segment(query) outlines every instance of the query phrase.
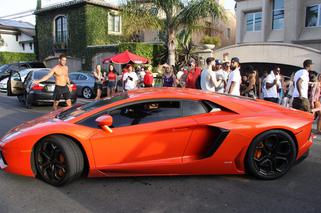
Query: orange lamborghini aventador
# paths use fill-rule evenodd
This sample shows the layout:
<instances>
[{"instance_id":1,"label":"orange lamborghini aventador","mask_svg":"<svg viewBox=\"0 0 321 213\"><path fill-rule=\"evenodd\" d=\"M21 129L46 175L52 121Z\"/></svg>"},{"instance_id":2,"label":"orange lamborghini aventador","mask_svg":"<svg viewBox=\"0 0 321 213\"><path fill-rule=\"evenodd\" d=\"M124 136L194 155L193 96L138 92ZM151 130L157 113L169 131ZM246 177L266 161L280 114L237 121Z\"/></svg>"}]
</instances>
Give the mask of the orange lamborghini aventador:
<instances>
[{"instance_id":1,"label":"orange lamborghini aventador","mask_svg":"<svg viewBox=\"0 0 321 213\"><path fill-rule=\"evenodd\" d=\"M77 105L67 109L61 109L20 125L8 132L0 141L0 166L4 171L21 175L37 177L50 184L58 186L71 181L83 175L91 177L179 175L243 174L248 173L262 179L275 179L287 173L293 164L306 156L312 144L311 137L311 131L313 119L311 114L291 109L284 108L278 105L260 100L211 93L190 89L159 88L141 89L119 94L112 98L93 102L83 105Z\"/></svg>"}]
</instances>

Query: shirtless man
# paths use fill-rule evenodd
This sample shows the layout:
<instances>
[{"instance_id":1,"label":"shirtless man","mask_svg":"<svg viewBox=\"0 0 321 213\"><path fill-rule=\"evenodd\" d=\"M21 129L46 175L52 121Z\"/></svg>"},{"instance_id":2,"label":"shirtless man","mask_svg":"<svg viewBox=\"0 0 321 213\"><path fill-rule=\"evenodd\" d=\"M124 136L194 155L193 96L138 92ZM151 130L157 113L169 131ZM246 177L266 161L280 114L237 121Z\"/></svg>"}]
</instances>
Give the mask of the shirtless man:
<instances>
[{"instance_id":1,"label":"shirtless man","mask_svg":"<svg viewBox=\"0 0 321 213\"><path fill-rule=\"evenodd\" d=\"M61 54L59 57L59 64L54 67L48 74L39 80L37 80L33 81L34 84L38 84L47 80L52 76L56 77L55 78L55 87L53 95L54 102L53 107L54 110L57 110L61 96L63 96L69 108L71 106L70 93L71 92L70 81L68 75L68 68L66 65L67 59L65 55Z\"/></svg>"}]
</instances>

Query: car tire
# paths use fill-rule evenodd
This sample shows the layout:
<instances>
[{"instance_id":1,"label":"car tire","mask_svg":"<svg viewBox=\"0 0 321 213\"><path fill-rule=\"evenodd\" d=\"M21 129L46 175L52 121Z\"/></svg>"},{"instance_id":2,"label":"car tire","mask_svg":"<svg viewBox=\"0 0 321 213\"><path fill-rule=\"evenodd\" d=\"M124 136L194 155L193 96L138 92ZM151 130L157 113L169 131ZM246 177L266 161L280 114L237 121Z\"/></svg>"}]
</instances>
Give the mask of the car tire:
<instances>
[{"instance_id":1,"label":"car tire","mask_svg":"<svg viewBox=\"0 0 321 213\"><path fill-rule=\"evenodd\" d=\"M296 156L296 145L292 137L287 133L283 131L279 130L272 130L265 132L256 137L249 147L246 156L245 160L245 164L247 172L260 179L270 180L279 178L288 172L291 167L295 162Z\"/></svg>"},{"instance_id":2,"label":"car tire","mask_svg":"<svg viewBox=\"0 0 321 213\"><path fill-rule=\"evenodd\" d=\"M93 94L92 88L91 90L89 87L84 87L82 91L82 95L85 99L89 99L92 98Z\"/></svg>"},{"instance_id":3,"label":"car tire","mask_svg":"<svg viewBox=\"0 0 321 213\"><path fill-rule=\"evenodd\" d=\"M24 95L18 95L17 98L20 104L23 104L25 102L25 98Z\"/></svg>"},{"instance_id":4,"label":"car tire","mask_svg":"<svg viewBox=\"0 0 321 213\"><path fill-rule=\"evenodd\" d=\"M71 103L74 104L77 102L77 97L76 97L72 99L71 98Z\"/></svg>"},{"instance_id":5,"label":"car tire","mask_svg":"<svg viewBox=\"0 0 321 213\"><path fill-rule=\"evenodd\" d=\"M84 168L84 159L82 153L80 149L74 141L64 136L56 135L47 137L40 141L36 146L34 150L34 159L35 165L37 172L37 177L45 182L55 186L61 186L74 180L78 178L83 174Z\"/></svg>"},{"instance_id":6,"label":"car tire","mask_svg":"<svg viewBox=\"0 0 321 213\"><path fill-rule=\"evenodd\" d=\"M27 93L25 93L25 106L27 109L31 109L32 107L32 105L33 99L31 95Z\"/></svg>"}]
</instances>

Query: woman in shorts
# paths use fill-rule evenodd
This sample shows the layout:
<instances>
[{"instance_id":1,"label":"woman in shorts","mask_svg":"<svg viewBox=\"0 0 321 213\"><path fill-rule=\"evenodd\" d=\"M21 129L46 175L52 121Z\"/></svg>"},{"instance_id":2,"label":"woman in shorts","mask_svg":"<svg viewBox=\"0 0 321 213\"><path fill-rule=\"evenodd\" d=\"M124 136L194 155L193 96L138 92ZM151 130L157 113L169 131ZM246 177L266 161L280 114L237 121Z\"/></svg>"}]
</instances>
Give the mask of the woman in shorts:
<instances>
[{"instance_id":1,"label":"woman in shorts","mask_svg":"<svg viewBox=\"0 0 321 213\"><path fill-rule=\"evenodd\" d=\"M116 84L117 78L117 74L112 64L111 65L110 63L108 71L109 69L109 71L107 75L107 81L108 79L107 88L107 96L110 97L114 96L115 94Z\"/></svg>"},{"instance_id":2,"label":"woman in shorts","mask_svg":"<svg viewBox=\"0 0 321 213\"><path fill-rule=\"evenodd\" d=\"M96 95L97 93L95 100L100 100L102 92L102 83L103 83L102 81L103 77L101 71L101 65L97 64L95 68L95 71L93 72L95 79L95 83L94 88L96 91Z\"/></svg>"}]
</instances>

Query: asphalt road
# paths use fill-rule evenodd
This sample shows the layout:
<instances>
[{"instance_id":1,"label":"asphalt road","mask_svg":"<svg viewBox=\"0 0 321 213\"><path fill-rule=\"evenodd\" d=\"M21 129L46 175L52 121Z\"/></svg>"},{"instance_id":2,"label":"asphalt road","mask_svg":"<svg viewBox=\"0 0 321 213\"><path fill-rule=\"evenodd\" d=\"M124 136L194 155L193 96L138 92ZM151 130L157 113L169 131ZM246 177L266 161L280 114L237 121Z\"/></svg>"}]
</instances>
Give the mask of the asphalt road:
<instances>
[{"instance_id":1,"label":"asphalt road","mask_svg":"<svg viewBox=\"0 0 321 213\"><path fill-rule=\"evenodd\" d=\"M300 164L293 167L287 175L277 180L269 181L261 181L248 176L202 176L168 177L102 178L88 179L84 178L63 187L55 188L36 179L8 174L0 170L0 213L11 212L130 212L244 212L274 212L292 212L321 212L321 140L318 136L308 158ZM51 110L50 106L35 107L31 110L27 110L19 104L16 98L9 98L0 93L0 138L9 130L22 122L35 118Z\"/></svg>"}]
</instances>

